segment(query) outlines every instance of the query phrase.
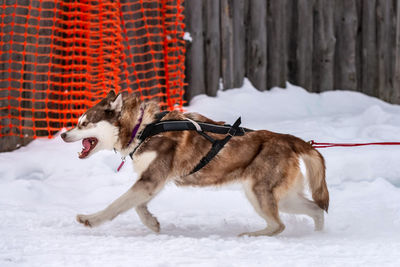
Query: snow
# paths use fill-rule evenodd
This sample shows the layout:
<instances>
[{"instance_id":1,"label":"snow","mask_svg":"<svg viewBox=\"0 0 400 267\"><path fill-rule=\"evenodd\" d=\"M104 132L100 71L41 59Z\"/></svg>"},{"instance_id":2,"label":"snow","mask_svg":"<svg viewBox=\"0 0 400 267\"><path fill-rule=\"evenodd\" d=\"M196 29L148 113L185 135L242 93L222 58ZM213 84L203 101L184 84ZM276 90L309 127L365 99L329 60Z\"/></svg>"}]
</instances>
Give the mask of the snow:
<instances>
[{"instance_id":1,"label":"snow","mask_svg":"<svg viewBox=\"0 0 400 267\"><path fill-rule=\"evenodd\" d=\"M142 224L133 209L98 228L88 229L75 221L75 214L95 212L103 208L127 190L137 178L130 164L126 164L119 174L115 172L121 157L109 151L100 152L85 160L80 160L76 153L81 150L81 143L67 144L58 137L51 140L38 140L13 152L0 154L0 266L291 266L400 266L400 146L373 146L350 148L319 148L327 162L327 179L331 201L324 232L314 232L311 220L307 217L281 214L287 229L276 237L236 237L239 233L264 228L264 222L254 211L246 199L239 185L232 185L216 188L180 188L170 184L150 203L149 208L158 218L161 224L161 234L154 234ZM287 89L275 88L266 92L256 91L247 80L243 88L219 92L217 97L197 96L188 108L216 119L232 123L241 115L244 127L294 134L306 140L321 142L375 142L400 141L400 106L392 105L356 92L334 91L318 94L307 93L304 89L289 84Z\"/></svg>"},{"instance_id":2,"label":"snow","mask_svg":"<svg viewBox=\"0 0 400 267\"><path fill-rule=\"evenodd\" d=\"M192 37L190 33L191 32L185 32L183 36L183 40L190 42L192 42Z\"/></svg>"}]
</instances>

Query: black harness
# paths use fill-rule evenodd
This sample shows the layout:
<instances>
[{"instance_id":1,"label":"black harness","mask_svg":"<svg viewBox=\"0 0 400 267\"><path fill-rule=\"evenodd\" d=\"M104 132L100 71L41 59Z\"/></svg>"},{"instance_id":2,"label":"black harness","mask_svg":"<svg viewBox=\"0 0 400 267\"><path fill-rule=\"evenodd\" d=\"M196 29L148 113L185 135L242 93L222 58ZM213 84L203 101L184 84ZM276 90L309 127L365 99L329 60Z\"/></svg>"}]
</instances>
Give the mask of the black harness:
<instances>
[{"instance_id":1,"label":"black harness","mask_svg":"<svg viewBox=\"0 0 400 267\"><path fill-rule=\"evenodd\" d=\"M189 130L196 131L213 144L210 150L200 161L190 173L192 174L198 171L208 164L218 153L233 136L243 136L246 132L250 132L254 130L244 128L238 126L242 123L240 116L233 125L218 125L196 121L196 122L188 120L170 120L160 121L168 112L168 111L156 114L156 121L147 125L143 131L138 134L139 143L129 155L133 159L133 155L143 142L148 138L163 132L176 131L184 131ZM212 133L226 135L226 137L222 139L215 139L205 133L210 132ZM197 127L200 126L200 129Z\"/></svg>"}]
</instances>

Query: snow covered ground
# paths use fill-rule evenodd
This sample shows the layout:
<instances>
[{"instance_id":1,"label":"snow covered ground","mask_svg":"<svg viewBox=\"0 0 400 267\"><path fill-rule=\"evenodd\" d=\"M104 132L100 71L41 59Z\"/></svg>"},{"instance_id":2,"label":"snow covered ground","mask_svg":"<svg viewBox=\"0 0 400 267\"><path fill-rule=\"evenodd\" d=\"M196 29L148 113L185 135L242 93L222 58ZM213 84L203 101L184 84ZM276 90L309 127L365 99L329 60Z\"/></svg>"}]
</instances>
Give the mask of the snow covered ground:
<instances>
[{"instance_id":1,"label":"snow covered ground","mask_svg":"<svg viewBox=\"0 0 400 267\"><path fill-rule=\"evenodd\" d=\"M331 200L329 213L326 218L326 229L319 233L314 232L311 220L303 216L282 215L287 230L275 237L236 237L240 232L263 229L264 223L247 201L238 184L219 188L178 188L171 183L148 207L158 217L162 228L160 234L155 234L142 225L136 213L132 210L97 228L88 229L74 221L76 213L90 213L100 210L128 189L137 177L127 163L119 174L115 172L121 158L112 152L101 152L86 160L78 159L77 152L82 148L80 143L66 144L58 137L52 140L36 140L28 146L13 152L0 154L0 266L233 266L400 266L400 146L373 146L353 148L320 148L327 162L327 180ZM216 119L233 123L238 116L242 116L242 126L293 134L307 140L313 139L318 142L367 142L400 141L400 107L354 92L333 91L321 94L311 94L300 88L289 85L288 89L275 88L267 92L257 92L247 81L242 89L220 92L216 98L201 96L195 98L188 109L202 113Z\"/></svg>"}]
</instances>

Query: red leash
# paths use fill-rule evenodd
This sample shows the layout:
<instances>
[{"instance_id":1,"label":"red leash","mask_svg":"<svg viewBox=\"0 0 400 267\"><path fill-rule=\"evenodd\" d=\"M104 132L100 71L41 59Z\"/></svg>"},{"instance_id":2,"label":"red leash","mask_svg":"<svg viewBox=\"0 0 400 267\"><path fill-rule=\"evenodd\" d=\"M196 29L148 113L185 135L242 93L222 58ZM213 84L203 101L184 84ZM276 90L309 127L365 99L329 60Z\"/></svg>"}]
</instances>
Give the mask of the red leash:
<instances>
[{"instance_id":1,"label":"red leash","mask_svg":"<svg viewBox=\"0 0 400 267\"><path fill-rule=\"evenodd\" d=\"M316 142L313 140L309 141L309 143L315 148L319 148L338 147L355 147L359 146L378 145L400 145L400 142L383 142L365 143L322 143Z\"/></svg>"}]
</instances>

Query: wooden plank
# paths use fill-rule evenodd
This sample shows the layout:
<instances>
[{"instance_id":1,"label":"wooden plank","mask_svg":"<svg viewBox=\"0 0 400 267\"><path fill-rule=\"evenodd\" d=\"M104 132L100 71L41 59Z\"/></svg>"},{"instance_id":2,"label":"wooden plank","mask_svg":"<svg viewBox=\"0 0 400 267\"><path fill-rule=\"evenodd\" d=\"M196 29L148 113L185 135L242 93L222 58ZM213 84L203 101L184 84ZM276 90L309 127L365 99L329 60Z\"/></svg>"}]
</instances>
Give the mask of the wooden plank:
<instances>
[{"instance_id":1,"label":"wooden plank","mask_svg":"<svg viewBox=\"0 0 400 267\"><path fill-rule=\"evenodd\" d=\"M221 53L220 32L220 0L204 0L204 31L205 65L205 78L206 94L210 96L216 96L217 92L219 88L220 70Z\"/></svg>"},{"instance_id":2,"label":"wooden plank","mask_svg":"<svg viewBox=\"0 0 400 267\"><path fill-rule=\"evenodd\" d=\"M396 90L396 71L395 73L396 66L396 62L397 54L396 56L397 34L397 20L399 13L397 13L397 7L400 2L399 0L390 0L390 27L391 43L389 44L390 48L388 49L390 49L389 54L390 52L389 61L390 67L389 80L388 80L390 88L390 97L389 102L392 103L399 103L395 101L398 97L398 90Z\"/></svg>"},{"instance_id":3,"label":"wooden plank","mask_svg":"<svg viewBox=\"0 0 400 267\"><path fill-rule=\"evenodd\" d=\"M285 13L286 19L285 17L286 30L285 35L286 53L287 57L286 58L286 67L287 79L290 83L294 84L298 84L297 81L297 66L296 62L297 42L297 29L298 25L297 18L298 17L297 2L295 1L286 1Z\"/></svg>"},{"instance_id":4,"label":"wooden plank","mask_svg":"<svg viewBox=\"0 0 400 267\"><path fill-rule=\"evenodd\" d=\"M285 22L285 8L286 0L282 0L278 1L274 0L269 0L267 7L267 29L268 43L267 47L268 55L268 68L267 72L268 74L267 87L270 88L276 86L285 87L287 78L286 71L286 58L285 29L286 31Z\"/></svg>"},{"instance_id":5,"label":"wooden plank","mask_svg":"<svg viewBox=\"0 0 400 267\"><path fill-rule=\"evenodd\" d=\"M246 71L246 30L245 23L247 12L247 0L233 0L233 40L234 56L233 60L234 64L233 71L234 69L234 77L233 75L234 85L233 83L234 88L240 88L243 84L244 79Z\"/></svg>"},{"instance_id":6,"label":"wooden plank","mask_svg":"<svg viewBox=\"0 0 400 267\"><path fill-rule=\"evenodd\" d=\"M334 60L336 39L334 35L334 3L330 0L316 0L315 5L314 31L313 68L313 91L318 92L328 91L334 89Z\"/></svg>"},{"instance_id":7,"label":"wooden plank","mask_svg":"<svg viewBox=\"0 0 400 267\"><path fill-rule=\"evenodd\" d=\"M232 0L221 0L221 35L221 68L223 83L223 89L228 89L234 87L234 59L233 36L233 21L232 23L233 15L233 7Z\"/></svg>"},{"instance_id":8,"label":"wooden plank","mask_svg":"<svg viewBox=\"0 0 400 267\"><path fill-rule=\"evenodd\" d=\"M393 88L394 92L393 97L391 102L395 103L396 104L400 104L400 0L395 0L396 6L396 23L395 27L396 31L396 39L394 53L395 62L393 76L394 74Z\"/></svg>"},{"instance_id":9,"label":"wooden plank","mask_svg":"<svg viewBox=\"0 0 400 267\"><path fill-rule=\"evenodd\" d=\"M377 73L376 66L377 62L376 43L376 0L370 0L368 1L363 1L362 12L362 41L361 72L362 72L361 79L361 90L362 92L371 96L378 96L377 83Z\"/></svg>"},{"instance_id":10,"label":"wooden plank","mask_svg":"<svg viewBox=\"0 0 400 267\"><path fill-rule=\"evenodd\" d=\"M221 60L221 66L223 82L223 89L236 88L241 87L242 85L245 74L245 63L246 65L245 56L246 39L245 30L245 22L246 0L221 0L221 53L222 57Z\"/></svg>"},{"instance_id":11,"label":"wooden plank","mask_svg":"<svg viewBox=\"0 0 400 267\"><path fill-rule=\"evenodd\" d=\"M357 87L357 91L362 92L361 82L362 78L362 33L361 35L362 27L362 6L363 0L356 0L357 21L357 25L356 46L356 73Z\"/></svg>"},{"instance_id":12,"label":"wooden plank","mask_svg":"<svg viewBox=\"0 0 400 267\"><path fill-rule=\"evenodd\" d=\"M262 91L269 89L267 87L267 25L266 23L267 7L266 1L250 0L249 3L248 29L248 33L247 37L248 41L247 46L247 76L255 88Z\"/></svg>"},{"instance_id":13,"label":"wooden plank","mask_svg":"<svg viewBox=\"0 0 400 267\"><path fill-rule=\"evenodd\" d=\"M337 40L336 45L334 87L335 89L352 90L357 90L356 54L357 19L358 21L356 6L356 0L335 0L336 8L336 36Z\"/></svg>"},{"instance_id":14,"label":"wooden plank","mask_svg":"<svg viewBox=\"0 0 400 267\"><path fill-rule=\"evenodd\" d=\"M204 47L203 28L202 5L202 1L194 0L185 0L185 21L187 29L191 36L192 40L187 42L186 63L186 69L185 73L188 86L185 92L185 100L190 101L194 96L205 93L204 66Z\"/></svg>"},{"instance_id":15,"label":"wooden plank","mask_svg":"<svg viewBox=\"0 0 400 267\"><path fill-rule=\"evenodd\" d=\"M389 101L391 97L391 92L390 88L392 87L389 80L391 75L391 68L390 63L393 59L391 56L391 51L394 40L392 40L391 29L392 18L391 9L391 1L385 0L377 0L376 10L377 20L377 51L378 55L377 60L377 66L378 80L377 84L379 97L385 101Z\"/></svg>"},{"instance_id":16,"label":"wooden plank","mask_svg":"<svg viewBox=\"0 0 400 267\"><path fill-rule=\"evenodd\" d=\"M297 29L297 50L296 54L297 76L297 81L298 85L311 91L313 91L312 78L312 63L313 59L312 55L313 47L313 14L314 0L298 0L297 3L298 14Z\"/></svg>"}]
</instances>

